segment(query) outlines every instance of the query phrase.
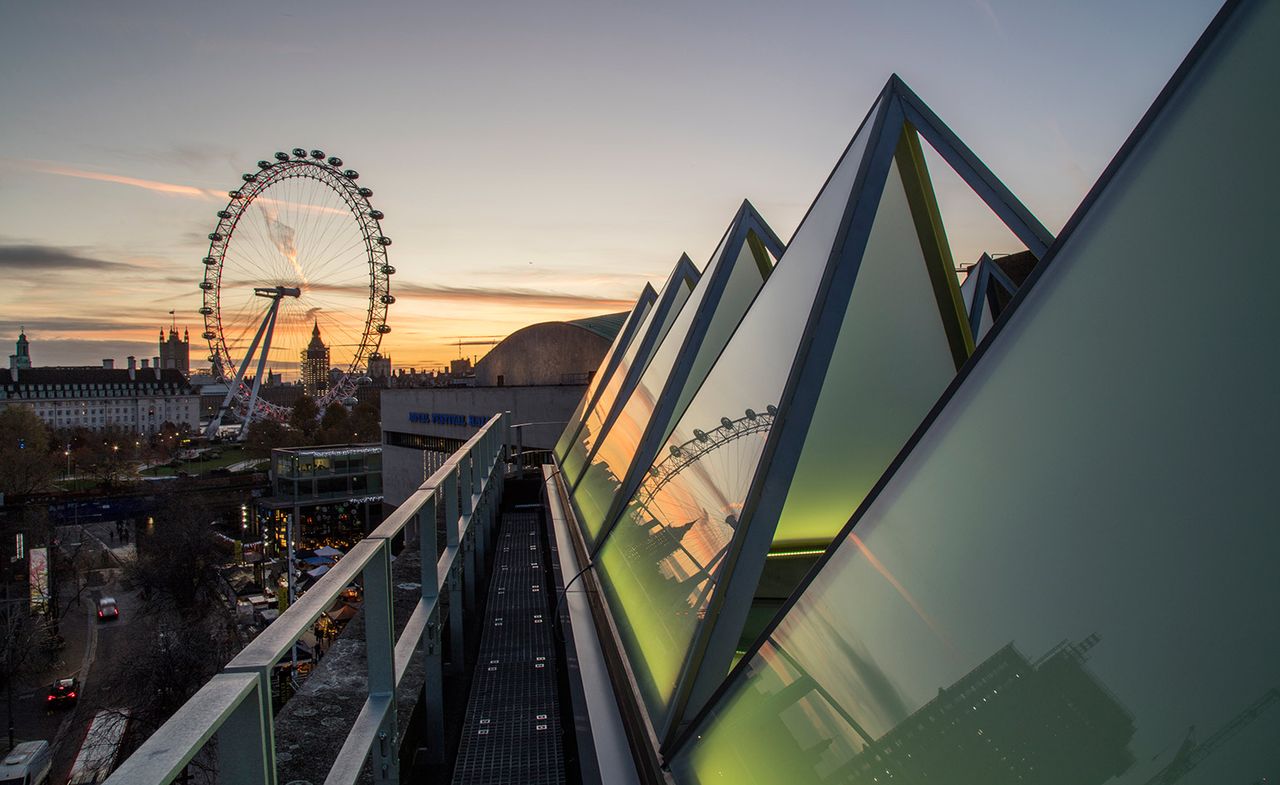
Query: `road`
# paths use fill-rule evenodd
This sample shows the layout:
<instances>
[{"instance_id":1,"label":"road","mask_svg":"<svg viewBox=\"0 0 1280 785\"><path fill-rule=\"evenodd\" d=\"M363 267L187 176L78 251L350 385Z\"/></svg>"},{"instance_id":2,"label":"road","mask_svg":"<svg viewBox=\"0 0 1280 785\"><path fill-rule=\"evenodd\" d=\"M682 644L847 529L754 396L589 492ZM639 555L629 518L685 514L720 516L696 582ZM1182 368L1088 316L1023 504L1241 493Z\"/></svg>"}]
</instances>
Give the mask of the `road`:
<instances>
[{"instance_id":1,"label":"road","mask_svg":"<svg viewBox=\"0 0 1280 785\"><path fill-rule=\"evenodd\" d=\"M128 685L119 684L111 677L121 663L140 653L148 637L136 628L144 623L139 612L140 599L127 581L120 563L130 555L131 547L120 542L114 522L101 522L79 526L58 527L61 545L65 552L91 553L90 560L109 565L88 571L78 601L65 611L59 628L66 642L60 661L44 672L30 678L14 696L14 718L17 739L48 739L53 747L54 763L50 783L65 782L93 715L101 708L128 707L130 698ZM49 711L46 705L46 689L53 679L76 675L81 681L80 695L74 706ZM97 600L107 595L115 598L121 613L117 620L99 621L96 614ZM65 584L60 590L69 598L76 590Z\"/></svg>"}]
</instances>

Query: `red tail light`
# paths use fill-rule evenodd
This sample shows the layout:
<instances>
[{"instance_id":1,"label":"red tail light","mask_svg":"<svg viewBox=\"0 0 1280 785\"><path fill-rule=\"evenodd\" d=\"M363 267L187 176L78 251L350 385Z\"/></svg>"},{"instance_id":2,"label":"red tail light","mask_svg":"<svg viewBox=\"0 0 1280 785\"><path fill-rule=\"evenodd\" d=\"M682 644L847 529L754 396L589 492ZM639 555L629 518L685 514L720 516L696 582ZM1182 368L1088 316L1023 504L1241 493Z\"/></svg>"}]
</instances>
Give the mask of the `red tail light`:
<instances>
[{"instance_id":1,"label":"red tail light","mask_svg":"<svg viewBox=\"0 0 1280 785\"><path fill-rule=\"evenodd\" d=\"M74 698L76 697L76 693L77 692L73 691L68 694L69 699L70 698Z\"/></svg>"},{"instance_id":2,"label":"red tail light","mask_svg":"<svg viewBox=\"0 0 1280 785\"><path fill-rule=\"evenodd\" d=\"M103 617L103 611L99 610L98 613L98 617Z\"/></svg>"},{"instance_id":3,"label":"red tail light","mask_svg":"<svg viewBox=\"0 0 1280 785\"><path fill-rule=\"evenodd\" d=\"M48 695L47 698L48 701L50 701L54 700L54 696L52 695Z\"/></svg>"}]
</instances>

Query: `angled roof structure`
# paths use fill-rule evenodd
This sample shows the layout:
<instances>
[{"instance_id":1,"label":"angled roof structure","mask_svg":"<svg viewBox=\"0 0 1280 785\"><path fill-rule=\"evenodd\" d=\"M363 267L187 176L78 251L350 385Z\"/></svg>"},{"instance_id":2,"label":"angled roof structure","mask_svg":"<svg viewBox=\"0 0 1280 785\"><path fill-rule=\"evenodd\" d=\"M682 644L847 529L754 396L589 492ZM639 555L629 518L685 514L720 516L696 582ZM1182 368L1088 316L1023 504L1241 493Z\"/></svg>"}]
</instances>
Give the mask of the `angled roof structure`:
<instances>
[{"instance_id":1,"label":"angled roof structure","mask_svg":"<svg viewBox=\"0 0 1280 785\"><path fill-rule=\"evenodd\" d=\"M1253 92L1258 80L1280 74L1280 4L1229 2L1105 171L1028 283L791 600L670 752L670 774L676 783L904 782L1174 782L1247 781L1280 765L1280 627L1274 564L1280 549L1271 479L1280 427L1280 371L1273 340L1280 326L1271 221L1277 154L1272 138L1280 108ZM1179 296L1189 281L1199 282L1194 316ZM997 442L989 437L993 423L1006 423ZM1202 272L1208 259L1216 264L1211 283Z\"/></svg>"},{"instance_id":2,"label":"angled roof structure","mask_svg":"<svg viewBox=\"0 0 1280 785\"><path fill-rule=\"evenodd\" d=\"M616 409L580 478L568 477L585 539L591 547L605 523L615 520L621 504L632 496L646 467L651 465L661 442L665 440L770 274L776 261L786 248L749 202L743 202L703 272L700 281L631 393Z\"/></svg>"},{"instance_id":3,"label":"angled roof structure","mask_svg":"<svg viewBox=\"0 0 1280 785\"><path fill-rule=\"evenodd\" d=\"M947 240L919 141L925 138L1027 247L1041 254L1053 237L896 76L890 79L787 247L780 262L649 466L633 495L613 506L619 514L601 528L594 564L656 746L663 751L724 677L742 637L770 552L786 555L827 544L974 350Z\"/></svg>"},{"instance_id":4,"label":"angled roof structure","mask_svg":"<svg viewBox=\"0 0 1280 785\"><path fill-rule=\"evenodd\" d=\"M628 347L657 299L657 294L647 282L629 315L604 358L598 371L593 377L584 396L572 415L555 447L554 453L558 459L562 459L581 426L582 419L589 407L594 406L604 386L612 376Z\"/></svg>"},{"instance_id":5,"label":"angled roof structure","mask_svg":"<svg viewBox=\"0 0 1280 785\"><path fill-rule=\"evenodd\" d=\"M623 352L616 371L601 387L594 405L587 407L577 432L570 442L561 462L566 476L575 477L580 473L595 445L606 429L615 409L630 393L700 278L700 273L687 256L682 254L659 293L655 306L640 324L635 340Z\"/></svg>"}]
</instances>

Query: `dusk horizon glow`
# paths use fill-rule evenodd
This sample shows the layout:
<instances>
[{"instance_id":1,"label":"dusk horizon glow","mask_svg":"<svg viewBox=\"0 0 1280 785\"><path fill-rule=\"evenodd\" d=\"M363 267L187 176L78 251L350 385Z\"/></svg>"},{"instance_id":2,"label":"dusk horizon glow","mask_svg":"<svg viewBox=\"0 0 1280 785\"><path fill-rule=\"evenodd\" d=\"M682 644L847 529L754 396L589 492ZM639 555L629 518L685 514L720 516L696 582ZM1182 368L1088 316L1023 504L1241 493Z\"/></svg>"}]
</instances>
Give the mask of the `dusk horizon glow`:
<instances>
[{"instance_id":1,"label":"dusk horizon glow","mask_svg":"<svg viewBox=\"0 0 1280 785\"><path fill-rule=\"evenodd\" d=\"M230 5L216 16L166 6L15 6L0 36L0 94L11 109L0 120L5 146L0 162L0 341L10 346L25 325L36 365L98 365L103 358L150 357L171 316L192 334L192 368L206 366L197 284L216 213L256 161L299 145L342 157L371 189L392 245L392 332L381 345L396 367L440 368L459 354L481 356L488 343L530 324L627 310L647 280L659 284L683 251L703 266L743 197L751 200L782 238L788 238L888 75L898 72L1053 232L1061 227L1220 4L1213 0L1048 6L976 0L886 8L873 4L812 3L803 8L657 5L588 9L562 2L536 9L504 3L451 8ZM936 183L959 263L973 262L977 252L1015 250L965 206L974 199L939 172Z\"/></svg>"}]
</instances>

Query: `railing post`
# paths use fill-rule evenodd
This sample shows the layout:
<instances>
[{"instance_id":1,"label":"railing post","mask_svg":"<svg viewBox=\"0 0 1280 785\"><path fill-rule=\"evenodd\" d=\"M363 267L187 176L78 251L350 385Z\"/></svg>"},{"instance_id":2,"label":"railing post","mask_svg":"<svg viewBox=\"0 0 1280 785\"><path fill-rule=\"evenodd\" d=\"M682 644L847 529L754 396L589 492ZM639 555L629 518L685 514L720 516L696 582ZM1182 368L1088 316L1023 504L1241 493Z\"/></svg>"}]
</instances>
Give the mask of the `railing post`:
<instances>
[{"instance_id":1,"label":"railing post","mask_svg":"<svg viewBox=\"0 0 1280 785\"><path fill-rule=\"evenodd\" d=\"M450 607L450 672L456 675L463 672L465 663L463 604L463 596L459 574L461 570L461 559L455 559L448 576Z\"/></svg>"},{"instance_id":2,"label":"railing post","mask_svg":"<svg viewBox=\"0 0 1280 785\"><path fill-rule=\"evenodd\" d=\"M419 528L425 532L429 526L430 536L420 539L420 579L423 601L433 608L423 632L421 643L423 652L424 682L422 695L426 725L423 743L419 745L419 752L424 754L426 762L434 764L444 763L444 705L439 595L440 591L440 579L438 570L439 554L435 530L438 491L425 501L418 514Z\"/></svg>"},{"instance_id":3,"label":"railing post","mask_svg":"<svg viewBox=\"0 0 1280 785\"><path fill-rule=\"evenodd\" d=\"M221 781L274 785L277 781L274 734L274 717L272 691L272 669L270 665L262 667L238 667L228 664L222 671L226 673L252 673L257 683L255 690L259 700L246 699L232 714L218 733L219 740L226 738L226 746L220 741L219 763L220 771L231 773L221 774ZM245 712L255 710L259 716L255 723ZM263 780L254 778L260 769L263 773ZM260 749L261 761L256 760ZM242 779L239 772L246 772Z\"/></svg>"},{"instance_id":4,"label":"railing post","mask_svg":"<svg viewBox=\"0 0 1280 785\"><path fill-rule=\"evenodd\" d=\"M444 520L446 531L446 542L449 547L456 547L459 543L459 507L457 470L455 469L446 474L443 490L444 500Z\"/></svg>"},{"instance_id":5,"label":"railing post","mask_svg":"<svg viewBox=\"0 0 1280 785\"><path fill-rule=\"evenodd\" d=\"M245 783L249 785L274 785L276 778L274 759L270 686L259 677L252 694L244 699L231 713L217 732L219 781L224 782Z\"/></svg>"},{"instance_id":6,"label":"railing post","mask_svg":"<svg viewBox=\"0 0 1280 785\"><path fill-rule=\"evenodd\" d=\"M392 600L391 555L391 540L383 538L376 554L364 569L365 590L363 608L365 616L366 650L369 694L389 697L388 709L382 721L379 735L370 752L374 783L399 783L399 745L397 728L395 663L394 659L395 637Z\"/></svg>"}]
</instances>

